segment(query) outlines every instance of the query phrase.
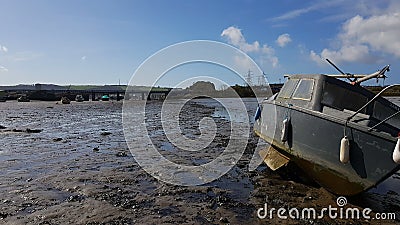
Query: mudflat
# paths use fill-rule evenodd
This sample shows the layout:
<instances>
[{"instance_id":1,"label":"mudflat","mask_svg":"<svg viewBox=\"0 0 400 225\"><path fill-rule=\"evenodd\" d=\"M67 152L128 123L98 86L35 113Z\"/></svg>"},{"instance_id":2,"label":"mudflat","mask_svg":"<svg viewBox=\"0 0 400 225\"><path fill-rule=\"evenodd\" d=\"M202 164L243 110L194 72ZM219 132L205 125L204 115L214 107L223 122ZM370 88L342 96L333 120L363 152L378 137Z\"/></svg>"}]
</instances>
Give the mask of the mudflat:
<instances>
[{"instance_id":1,"label":"mudflat","mask_svg":"<svg viewBox=\"0 0 400 225\"><path fill-rule=\"evenodd\" d=\"M256 212L267 203L269 208L303 208L314 207L318 209L330 206L337 206L337 197L307 179L292 165L273 173L263 164L254 171L248 171L248 165L258 140L254 135L250 135L249 142L241 159L227 174L210 183L199 186L177 186L158 181L143 170L133 157L125 141L122 125L122 102L73 102L69 105L56 104L52 102L39 102L19 103L11 101L0 104L0 223L9 224L226 224L365 224L375 223L393 224L399 221L389 220L379 221L375 220L355 219L350 220L329 218L300 220L272 218L259 219ZM149 102L146 120L148 133L137 133L137 139L144 135L149 135L161 154L173 161L188 165L199 165L208 162L220 154L229 141L230 122L215 104L202 100L193 100L186 104L180 116L180 124L183 134L194 139L199 134L198 123L204 117L212 117L218 126L218 132L211 144L203 151L198 151L195 155L177 149L169 143L163 132L159 113L162 102ZM349 198L346 206L360 209L371 208L374 212L394 212L399 220L400 200L399 191L400 175L396 174L377 188L361 195ZM255 101L248 101L249 114L253 115Z\"/></svg>"}]
</instances>

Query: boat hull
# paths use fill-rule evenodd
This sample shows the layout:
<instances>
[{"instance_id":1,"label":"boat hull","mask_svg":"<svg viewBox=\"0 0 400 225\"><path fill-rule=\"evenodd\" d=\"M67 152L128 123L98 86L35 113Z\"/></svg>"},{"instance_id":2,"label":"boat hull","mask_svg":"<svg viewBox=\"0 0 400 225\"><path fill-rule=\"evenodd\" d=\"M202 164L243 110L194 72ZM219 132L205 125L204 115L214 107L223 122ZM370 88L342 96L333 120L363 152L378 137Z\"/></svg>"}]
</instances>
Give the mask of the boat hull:
<instances>
[{"instance_id":1,"label":"boat hull","mask_svg":"<svg viewBox=\"0 0 400 225\"><path fill-rule=\"evenodd\" d=\"M109 101L110 100L109 96L105 95L101 97L101 100L104 101Z\"/></svg>"},{"instance_id":2,"label":"boat hull","mask_svg":"<svg viewBox=\"0 0 400 225\"><path fill-rule=\"evenodd\" d=\"M30 100L28 99L22 99L18 98L17 101L20 102L30 102Z\"/></svg>"},{"instance_id":3,"label":"boat hull","mask_svg":"<svg viewBox=\"0 0 400 225\"><path fill-rule=\"evenodd\" d=\"M345 129L350 142L350 162L346 164L340 163L340 144L343 137L344 126L345 122L319 113L294 107L288 107L270 102L263 102L261 116L255 123L254 128L255 133L273 146L286 156L319 184L331 192L341 195L354 195L369 189L373 187L387 178L400 169L399 165L393 162L392 158L392 154L395 147L397 138L390 135L377 135L364 129L350 125ZM287 141L281 142L282 122L285 118L290 118L290 123L287 135Z\"/></svg>"}]
</instances>

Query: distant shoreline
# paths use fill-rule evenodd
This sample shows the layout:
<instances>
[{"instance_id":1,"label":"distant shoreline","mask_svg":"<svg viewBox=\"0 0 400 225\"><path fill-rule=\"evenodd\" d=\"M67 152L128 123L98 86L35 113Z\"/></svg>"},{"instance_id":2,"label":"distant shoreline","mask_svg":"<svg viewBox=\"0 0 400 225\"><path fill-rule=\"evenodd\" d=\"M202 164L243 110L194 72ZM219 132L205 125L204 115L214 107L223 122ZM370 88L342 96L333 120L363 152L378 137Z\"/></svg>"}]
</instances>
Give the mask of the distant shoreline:
<instances>
[{"instance_id":1,"label":"distant shoreline","mask_svg":"<svg viewBox=\"0 0 400 225\"><path fill-rule=\"evenodd\" d=\"M107 94L113 96L110 91L119 95L123 96L128 86L124 85L106 85L102 86L98 85L83 85L63 86L51 84L37 84L33 85L0 86L0 100L16 100L20 95L25 95L32 100L51 101L59 101L62 96L66 96L72 100L78 94L82 95L87 102L90 98L90 94L96 93L99 95ZM203 82L206 86L198 88L174 89L177 90L178 95L172 98L181 98L190 97L194 94L204 92L206 89L207 96L217 97L235 97L235 95L227 94L230 91L220 90L215 90L214 85L207 84L207 82ZM266 86L263 87L259 86L252 87L240 85L233 85L235 86L230 86L236 93L239 97L244 98L255 97L254 90L256 91L258 96L262 95L266 88ZM149 91L162 92L168 93L171 88L161 87L134 86L135 90L145 93ZM382 94L381 96L400 97L400 87L393 87ZM279 92L283 85L283 83L278 83L274 84L269 84L270 90L268 94L274 94ZM368 90L376 94L380 92L385 86L363 86ZM164 98L158 98L158 100L162 100ZM133 88L130 85L129 88Z\"/></svg>"},{"instance_id":2,"label":"distant shoreline","mask_svg":"<svg viewBox=\"0 0 400 225\"><path fill-rule=\"evenodd\" d=\"M394 87L386 91L381 95L385 96L389 96L398 97L400 96L400 87ZM383 88L387 87L388 85L384 86L365 86L365 88L372 92L376 94L383 90Z\"/></svg>"}]
</instances>

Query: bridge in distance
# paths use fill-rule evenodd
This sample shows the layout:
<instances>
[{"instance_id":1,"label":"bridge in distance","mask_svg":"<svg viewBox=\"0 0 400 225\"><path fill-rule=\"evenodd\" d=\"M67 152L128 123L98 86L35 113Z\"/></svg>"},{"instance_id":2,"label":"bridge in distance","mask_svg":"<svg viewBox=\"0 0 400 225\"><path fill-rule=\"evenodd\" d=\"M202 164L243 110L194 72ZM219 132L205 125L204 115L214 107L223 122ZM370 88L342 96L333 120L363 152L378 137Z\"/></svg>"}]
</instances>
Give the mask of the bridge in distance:
<instances>
[{"instance_id":1,"label":"bridge in distance","mask_svg":"<svg viewBox=\"0 0 400 225\"><path fill-rule=\"evenodd\" d=\"M105 94L112 97L118 101L124 98L128 99L149 100L155 100L164 99L173 88L146 87L140 86L134 87L130 87L126 93L127 85L115 85L93 86L89 85L83 86L62 86L50 84L35 84L33 85L0 86L0 90L6 92L11 99L16 98L24 94L31 98L33 100L59 100L63 96L74 99L76 95L83 95L86 101L90 99L94 101Z\"/></svg>"}]
</instances>

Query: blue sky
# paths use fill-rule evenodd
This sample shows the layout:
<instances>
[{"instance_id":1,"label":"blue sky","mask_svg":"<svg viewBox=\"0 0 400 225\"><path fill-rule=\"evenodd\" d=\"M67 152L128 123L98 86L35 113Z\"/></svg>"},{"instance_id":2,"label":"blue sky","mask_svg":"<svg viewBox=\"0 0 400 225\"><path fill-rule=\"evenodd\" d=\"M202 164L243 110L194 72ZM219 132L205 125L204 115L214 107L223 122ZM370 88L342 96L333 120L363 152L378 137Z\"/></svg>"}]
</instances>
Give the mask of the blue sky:
<instances>
[{"instance_id":1,"label":"blue sky","mask_svg":"<svg viewBox=\"0 0 400 225\"><path fill-rule=\"evenodd\" d=\"M108 84L127 83L139 65L158 50L179 42L199 39L218 41L235 46L250 55L266 74L270 83L278 82L285 73L336 73L334 69L324 62L323 58L330 58L346 72L359 73L371 73L391 63L391 71L385 83L399 83L400 79L396 74L400 71L400 1L356 0L352 1L338 0L325 1L321 0L307 1L288 0L274 1L178 1L174 0L162 1L145 0L141 1L108 1L102 0L70 1L37 0L33 1L11 0L0 0L0 85L44 83L69 84ZM178 80L185 76L185 70L178 70L170 75L169 81L159 85L173 85L173 80ZM208 64L208 69L198 68L200 75L214 75ZM236 83L235 79L226 78L228 83Z\"/></svg>"}]
</instances>

